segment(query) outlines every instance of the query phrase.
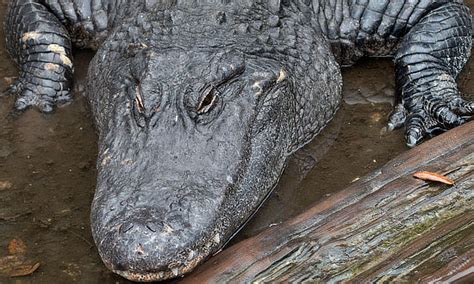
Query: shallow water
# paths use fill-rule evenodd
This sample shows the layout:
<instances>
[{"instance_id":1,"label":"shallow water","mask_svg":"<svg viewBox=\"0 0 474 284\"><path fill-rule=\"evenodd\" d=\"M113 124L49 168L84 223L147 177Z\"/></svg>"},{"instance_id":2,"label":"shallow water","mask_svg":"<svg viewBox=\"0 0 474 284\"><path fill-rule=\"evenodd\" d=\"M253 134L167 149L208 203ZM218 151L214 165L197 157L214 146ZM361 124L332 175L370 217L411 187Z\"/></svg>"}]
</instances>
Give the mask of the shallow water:
<instances>
[{"instance_id":1,"label":"shallow water","mask_svg":"<svg viewBox=\"0 0 474 284\"><path fill-rule=\"evenodd\" d=\"M96 136L86 102L82 96L85 72L92 53L81 51L76 54L76 82L74 102L57 110L55 114L46 116L32 109L17 117L10 113L14 98L0 97L0 258L8 254L8 245L12 239L22 240L26 245L26 259L32 263L40 262L40 268L30 276L14 278L0 277L0 283L127 283L123 279L108 271L100 261L91 236L89 222L89 211L95 185ZM384 133L383 129L392 106L386 103L393 94L393 73L391 61L386 59L372 59L363 61L353 68L344 70L345 97L352 105L345 103L332 123L316 140L293 157L277 188L255 216L235 238L234 242L255 234L269 226L276 224L303 211L313 203L344 188L353 181L373 170L407 149L404 144L402 131ZM5 52L4 42L0 40L0 89L6 88L11 77L18 75L16 68ZM474 84L471 72L474 68L473 59L460 78L461 91L474 94ZM470 0L469 5L474 8L474 0ZM1 9L1 18L5 9Z\"/></svg>"}]
</instances>

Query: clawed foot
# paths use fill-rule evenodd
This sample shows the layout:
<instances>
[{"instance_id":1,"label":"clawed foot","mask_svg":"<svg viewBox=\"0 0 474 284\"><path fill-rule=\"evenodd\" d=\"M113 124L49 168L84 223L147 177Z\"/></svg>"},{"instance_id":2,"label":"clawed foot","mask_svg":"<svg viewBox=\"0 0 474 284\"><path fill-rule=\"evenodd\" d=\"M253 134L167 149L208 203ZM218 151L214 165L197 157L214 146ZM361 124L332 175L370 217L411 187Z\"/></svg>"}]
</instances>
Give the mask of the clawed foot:
<instances>
[{"instance_id":1,"label":"clawed foot","mask_svg":"<svg viewBox=\"0 0 474 284\"><path fill-rule=\"evenodd\" d=\"M50 80L33 78L26 79L21 77L6 90L4 94L9 95L15 95L16 99L14 108L19 111L22 111L30 107L34 107L45 113L50 113L58 106L71 101L70 89L65 89L62 83L55 82Z\"/></svg>"},{"instance_id":2,"label":"clawed foot","mask_svg":"<svg viewBox=\"0 0 474 284\"><path fill-rule=\"evenodd\" d=\"M401 103L395 106L394 110L390 116L387 129L392 130L406 125L405 135L406 141L409 147L413 147L425 137L430 137L439 133L460 125L467 121L474 113L474 102L467 101L463 99L457 94L451 94L443 97L425 96L420 96L416 102L411 101L408 103Z\"/></svg>"}]
</instances>

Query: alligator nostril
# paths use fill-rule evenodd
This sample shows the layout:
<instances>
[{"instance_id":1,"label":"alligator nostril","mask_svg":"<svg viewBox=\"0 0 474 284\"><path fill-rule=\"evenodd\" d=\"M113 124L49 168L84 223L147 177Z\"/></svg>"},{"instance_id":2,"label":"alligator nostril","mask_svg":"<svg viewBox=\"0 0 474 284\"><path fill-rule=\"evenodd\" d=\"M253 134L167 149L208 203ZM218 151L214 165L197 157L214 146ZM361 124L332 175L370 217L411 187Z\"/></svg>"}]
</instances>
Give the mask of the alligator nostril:
<instances>
[{"instance_id":1,"label":"alligator nostril","mask_svg":"<svg viewBox=\"0 0 474 284\"><path fill-rule=\"evenodd\" d=\"M146 226L147 229L153 232L156 232L157 230L156 226L152 223L147 223Z\"/></svg>"},{"instance_id":2,"label":"alligator nostril","mask_svg":"<svg viewBox=\"0 0 474 284\"><path fill-rule=\"evenodd\" d=\"M140 244L138 244L136 251L138 255L144 255L145 253L143 246Z\"/></svg>"},{"instance_id":3,"label":"alligator nostril","mask_svg":"<svg viewBox=\"0 0 474 284\"><path fill-rule=\"evenodd\" d=\"M125 223L121 225L119 229L119 232L122 234L126 233L131 230L134 226L132 223Z\"/></svg>"}]
</instances>

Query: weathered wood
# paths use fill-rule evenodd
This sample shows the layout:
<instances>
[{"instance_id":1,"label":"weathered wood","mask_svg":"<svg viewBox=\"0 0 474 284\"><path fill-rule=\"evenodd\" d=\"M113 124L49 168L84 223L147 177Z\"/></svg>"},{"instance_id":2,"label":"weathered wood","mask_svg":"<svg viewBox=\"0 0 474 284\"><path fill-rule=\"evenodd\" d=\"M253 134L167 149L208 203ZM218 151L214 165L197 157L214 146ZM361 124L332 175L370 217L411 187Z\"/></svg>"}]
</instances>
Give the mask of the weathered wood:
<instances>
[{"instance_id":1,"label":"weathered wood","mask_svg":"<svg viewBox=\"0 0 474 284\"><path fill-rule=\"evenodd\" d=\"M465 279L473 275L474 233L474 122L470 122L433 139L399 156L381 168L342 191L320 202L302 214L280 225L270 228L258 235L234 245L212 258L194 273L185 278L184 282L200 283L207 282L253 282L322 281L326 282L353 281L357 283L412 280L420 278L424 281ZM412 177L415 171L430 171L445 174L457 183L453 186L426 182Z\"/></svg>"}]
</instances>

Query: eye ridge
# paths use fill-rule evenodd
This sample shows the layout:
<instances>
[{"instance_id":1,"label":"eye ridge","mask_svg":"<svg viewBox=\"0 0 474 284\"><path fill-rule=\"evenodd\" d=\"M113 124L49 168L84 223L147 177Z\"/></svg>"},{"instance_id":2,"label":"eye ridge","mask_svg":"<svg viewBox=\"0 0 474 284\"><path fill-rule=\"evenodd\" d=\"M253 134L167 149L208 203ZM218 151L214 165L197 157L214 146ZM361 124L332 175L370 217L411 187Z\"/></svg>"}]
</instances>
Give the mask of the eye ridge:
<instances>
[{"instance_id":1,"label":"eye ridge","mask_svg":"<svg viewBox=\"0 0 474 284\"><path fill-rule=\"evenodd\" d=\"M204 89L203 93L205 94L202 98L198 105L196 109L196 114L201 115L206 114L214 108L219 98L220 94L218 88L225 84L231 82L242 74L245 70L245 64L234 69L221 80L215 83L211 83L203 88Z\"/></svg>"}]
</instances>

